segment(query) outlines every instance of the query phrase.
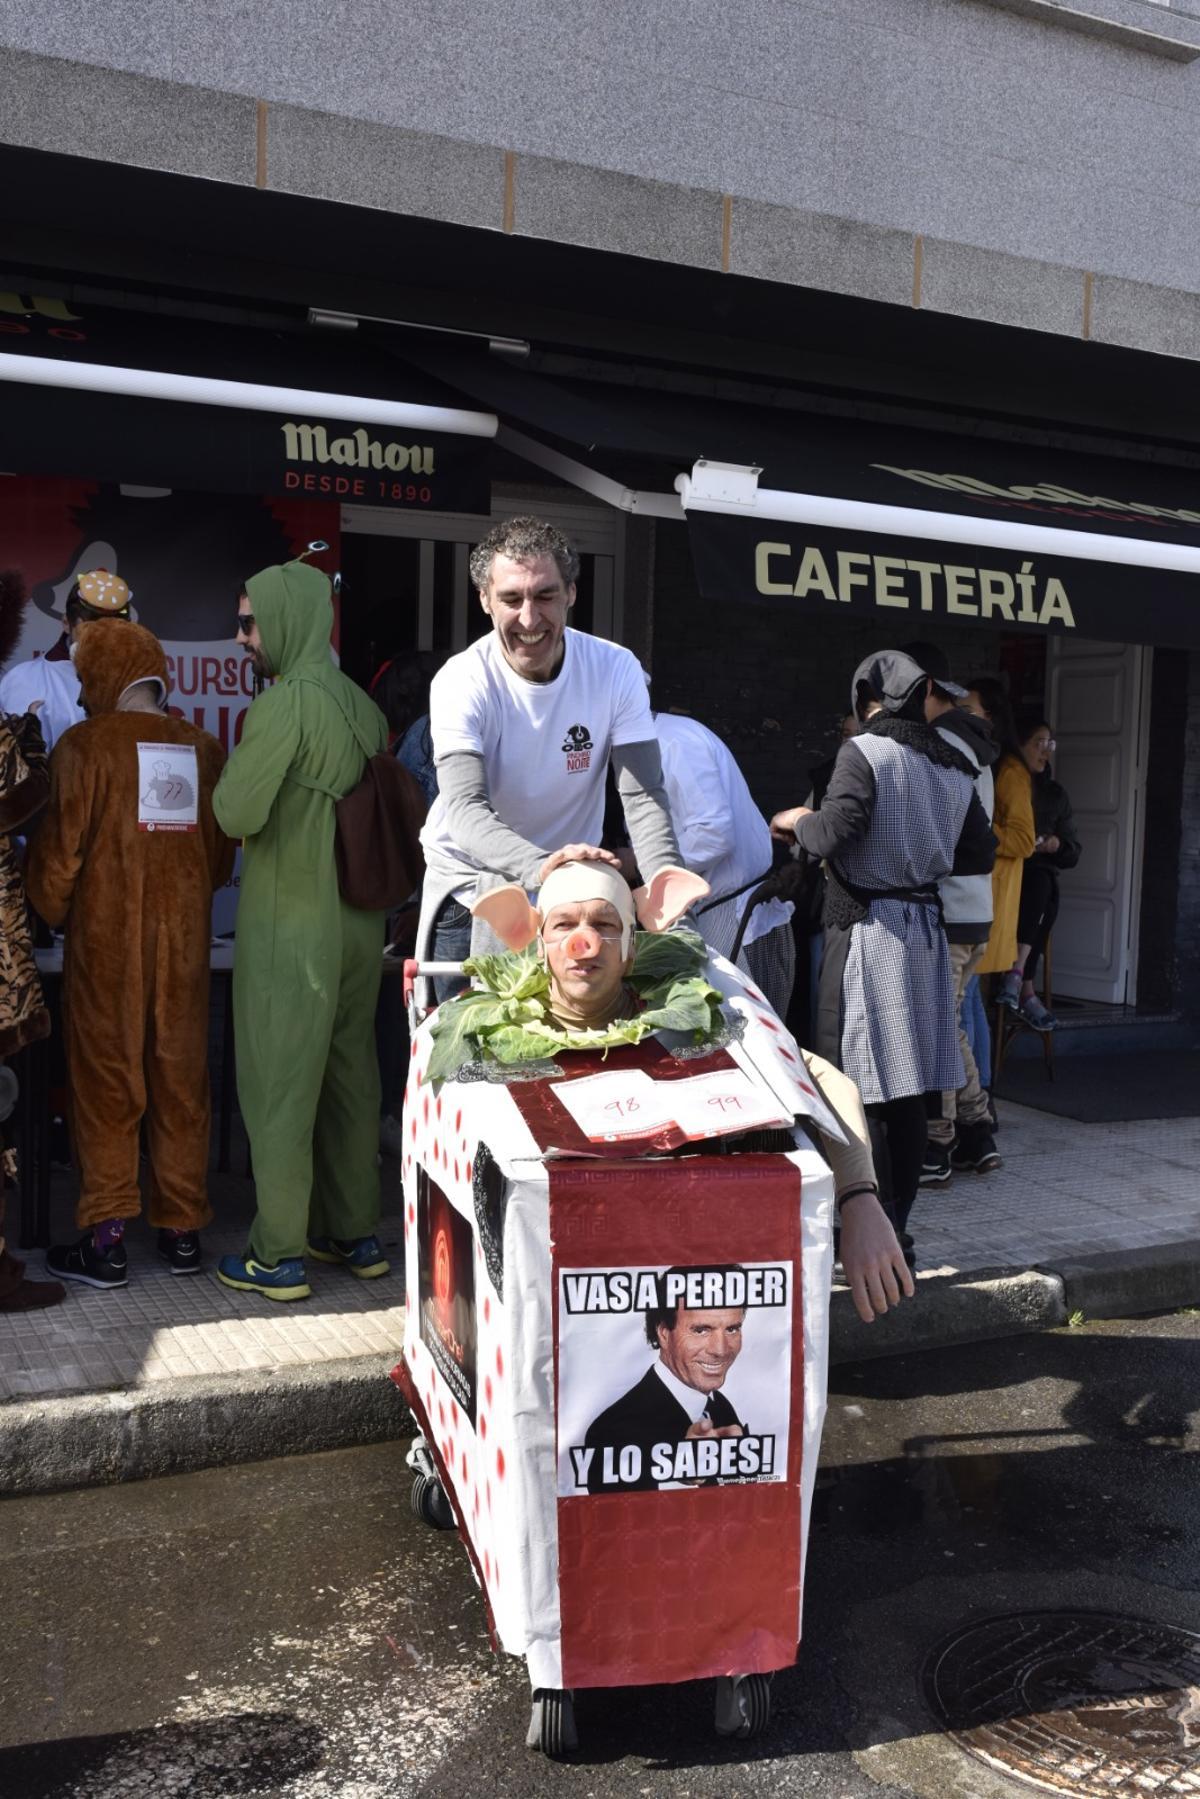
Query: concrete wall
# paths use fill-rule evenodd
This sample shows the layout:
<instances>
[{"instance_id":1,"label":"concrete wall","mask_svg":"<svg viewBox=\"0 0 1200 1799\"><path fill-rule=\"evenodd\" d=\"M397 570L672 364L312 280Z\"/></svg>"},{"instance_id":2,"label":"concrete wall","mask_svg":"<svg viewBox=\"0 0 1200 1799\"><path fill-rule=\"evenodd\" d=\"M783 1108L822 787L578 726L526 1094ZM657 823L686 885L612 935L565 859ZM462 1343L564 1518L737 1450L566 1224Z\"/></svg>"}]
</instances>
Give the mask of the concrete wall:
<instances>
[{"instance_id":1,"label":"concrete wall","mask_svg":"<svg viewBox=\"0 0 1200 1799\"><path fill-rule=\"evenodd\" d=\"M1079 9L1135 34L1120 41L1075 30L1052 0L615 0L598 7L562 0L204 0L204 4L0 0L0 139L651 256L1189 356L1200 352L1200 65L1161 52L1200 47L1199 9L1131 0L1091 0Z\"/></svg>"}]
</instances>

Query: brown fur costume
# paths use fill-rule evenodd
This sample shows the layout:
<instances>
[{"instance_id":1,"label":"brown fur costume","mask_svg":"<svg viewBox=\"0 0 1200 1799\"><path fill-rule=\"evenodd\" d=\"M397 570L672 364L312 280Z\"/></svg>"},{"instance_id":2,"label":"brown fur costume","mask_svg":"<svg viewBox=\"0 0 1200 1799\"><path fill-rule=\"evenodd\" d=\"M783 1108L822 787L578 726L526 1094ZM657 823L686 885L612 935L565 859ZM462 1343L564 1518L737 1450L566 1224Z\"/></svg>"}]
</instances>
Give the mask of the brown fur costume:
<instances>
[{"instance_id":1,"label":"brown fur costume","mask_svg":"<svg viewBox=\"0 0 1200 1799\"><path fill-rule=\"evenodd\" d=\"M154 713L116 710L130 685L157 676L166 691L166 661L156 637L136 624L105 620L87 624L79 631L76 665L89 718L62 736L51 757L51 803L31 853L27 887L36 910L52 925L66 924L64 999L72 1133L81 1176L78 1222L81 1227L139 1213L139 1124L145 1114L150 1166L149 1214L152 1224L180 1230L196 1230L210 1218L206 1189L210 1110L207 1054L211 894L231 873L233 848L214 821L210 798L225 759L218 741L194 725ZM192 831L139 829L139 742L194 746L198 780L198 827Z\"/></svg>"}]
</instances>

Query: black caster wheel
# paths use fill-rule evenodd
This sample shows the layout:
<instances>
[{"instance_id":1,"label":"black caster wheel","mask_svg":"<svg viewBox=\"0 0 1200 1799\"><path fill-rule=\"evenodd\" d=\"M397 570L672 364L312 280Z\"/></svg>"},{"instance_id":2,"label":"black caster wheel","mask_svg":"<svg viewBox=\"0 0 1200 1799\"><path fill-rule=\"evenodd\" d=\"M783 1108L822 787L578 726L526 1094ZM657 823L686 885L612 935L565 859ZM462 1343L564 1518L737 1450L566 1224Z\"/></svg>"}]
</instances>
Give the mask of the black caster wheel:
<instances>
[{"instance_id":1,"label":"black caster wheel","mask_svg":"<svg viewBox=\"0 0 1200 1799\"><path fill-rule=\"evenodd\" d=\"M438 1529L455 1529L455 1519L451 1505L439 1482L430 1476L418 1474L413 1482L410 1495L410 1505L415 1516L430 1527Z\"/></svg>"},{"instance_id":2,"label":"black caster wheel","mask_svg":"<svg viewBox=\"0 0 1200 1799\"><path fill-rule=\"evenodd\" d=\"M550 1758L560 1758L579 1746L571 1691L560 1689L540 1689L534 1692L527 1742L528 1747L537 1749Z\"/></svg>"},{"instance_id":3,"label":"black caster wheel","mask_svg":"<svg viewBox=\"0 0 1200 1799\"><path fill-rule=\"evenodd\" d=\"M719 1735L747 1739L763 1734L769 1724L771 1713L771 1678L769 1674L756 1673L735 1677L723 1677L717 1681L714 1723Z\"/></svg>"}]
</instances>

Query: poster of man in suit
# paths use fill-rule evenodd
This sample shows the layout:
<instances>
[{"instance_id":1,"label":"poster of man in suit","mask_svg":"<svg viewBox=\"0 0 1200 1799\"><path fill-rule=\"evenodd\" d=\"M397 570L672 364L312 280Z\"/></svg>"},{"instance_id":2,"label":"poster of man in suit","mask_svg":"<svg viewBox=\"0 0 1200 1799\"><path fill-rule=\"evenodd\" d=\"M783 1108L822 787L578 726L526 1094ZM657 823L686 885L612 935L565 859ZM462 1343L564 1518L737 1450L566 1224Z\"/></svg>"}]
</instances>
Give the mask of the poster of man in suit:
<instances>
[{"instance_id":1,"label":"poster of man in suit","mask_svg":"<svg viewBox=\"0 0 1200 1799\"><path fill-rule=\"evenodd\" d=\"M785 1479L787 1461L792 1295L790 1263L559 1271L559 1495L655 1491Z\"/></svg>"}]
</instances>

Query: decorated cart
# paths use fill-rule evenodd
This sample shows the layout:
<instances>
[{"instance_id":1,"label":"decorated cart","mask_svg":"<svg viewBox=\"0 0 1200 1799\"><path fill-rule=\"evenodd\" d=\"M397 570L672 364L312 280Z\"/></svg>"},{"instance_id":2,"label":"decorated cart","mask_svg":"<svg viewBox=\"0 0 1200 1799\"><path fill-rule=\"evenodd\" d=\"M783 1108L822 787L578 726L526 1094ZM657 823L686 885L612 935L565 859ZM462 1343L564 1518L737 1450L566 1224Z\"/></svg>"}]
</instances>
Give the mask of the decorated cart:
<instances>
[{"instance_id":1,"label":"decorated cart","mask_svg":"<svg viewBox=\"0 0 1200 1799\"><path fill-rule=\"evenodd\" d=\"M416 1029L404 1117L406 1324L403 1358L394 1374L421 1431L411 1451L414 1508L428 1523L457 1527L484 1597L494 1647L526 1658L533 1694L529 1744L555 1755L575 1745L573 1694L580 1689L715 1678L717 1730L749 1736L769 1721L771 1673L794 1663L800 1631L805 1547L824 1405L834 1186L815 1131L840 1136L791 1039L756 989L728 962L700 962L720 997L718 1026L701 1044L668 1029L633 1042L509 1065L468 1059L440 1081L432 1018Z\"/></svg>"}]
</instances>

